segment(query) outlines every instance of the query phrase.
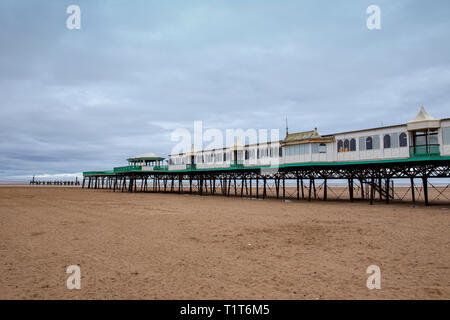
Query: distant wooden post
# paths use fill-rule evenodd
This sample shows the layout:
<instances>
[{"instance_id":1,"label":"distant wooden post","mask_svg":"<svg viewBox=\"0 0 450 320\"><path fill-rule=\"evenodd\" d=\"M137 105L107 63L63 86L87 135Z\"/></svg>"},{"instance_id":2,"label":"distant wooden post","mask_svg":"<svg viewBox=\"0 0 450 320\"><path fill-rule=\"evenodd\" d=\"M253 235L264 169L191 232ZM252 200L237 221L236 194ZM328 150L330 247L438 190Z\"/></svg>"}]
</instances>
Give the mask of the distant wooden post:
<instances>
[{"instance_id":1,"label":"distant wooden post","mask_svg":"<svg viewBox=\"0 0 450 320\"><path fill-rule=\"evenodd\" d=\"M303 178L302 176L301 181L301 187L302 195L302 199L305 199L304 189Z\"/></svg>"},{"instance_id":2,"label":"distant wooden post","mask_svg":"<svg viewBox=\"0 0 450 320\"><path fill-rule=\"evenodd\" d=\"M349 178L348 180L349 194L350 201L353 202L353 178Z\"/></svg>"},{"instance_id":3,"label":"distant wooden post","mask_svg":"<svg viewBox=\"0 0 450 320\"><path fill-rule=\"evenodd\" d=\"M375 181L373 177L371 180L370 197L370 205L373 205L375 193Z\"/></svg>"},{"instance_id":4,"label":"distant wooden post","mask_svg":"<svg viewBox=\"0 0 450 320\"><path fill-rule=\"evenodd\" d=\"M312 180L310 177L309 181L309 185L308 196L308 201L311 201L312 185Z\"/></svg>"},{"instance_id":5,"label":"distant wooden post","mask_svg":"<svg viewBox=\"0 0 450 320\"><path fill-rule=\"evenodd\" d=\"M364 191L364 183L363 179L359 179L360 183L361 191L361 199L364 199L365 198Z\"/></svg>"},{"instance_id":6,"label":"distant wooden post","mask_svg":"<svg viewBox=\"0 0 450 320\"><path fill-rule=\"evenodd\" d=\"M388 177L385 182L386 182L386 204L389 204L390 198L390 192L389 194L390 188L390 180Z\"/></svg>"},{"instance_id":7,"label":"distant wooden post","mask_svg":"<svg viewBox=\"0 0 450 320\"><path fill-rule=\"evenodd\" d=\"M428 192L428 185L427 178L425 175L422 179L423 181L423 185L424 195L425 205L427 206L429 205Z\"/></svg>"},{"instance_id":8,"label":"distant wooden post","mask_svg":"<svg viewBox=\"0 0 450 320\"><path fill-rule=\"evenodd\" d=\"M267 178L268 177L264 176L264 183L263 196L264 200L266 198L267 194L266 188Z\"/></svg>"},{"instance_id":9,"label":"distant wooden post","mask_svg":"<svg viewBox=\"0 0 450 320\"><path fill-rule=\"evenodd\" d=\"M280 179L276 177L275 178L275 182L276 196L277 200L279 197L279 183Z\"/></svg>"},{"instance_id":10,"label":"distant wooden post","mask_svg":"<svg viewBox=\"0 0 450 320\"><path fill-rule=\"evenodd\" d=\"M382 178L379 178L379 183L378 187L379 193L379 199L381 200L383 199L382 192L383 188L382 187Z\"/></svg>"}]
</instances>

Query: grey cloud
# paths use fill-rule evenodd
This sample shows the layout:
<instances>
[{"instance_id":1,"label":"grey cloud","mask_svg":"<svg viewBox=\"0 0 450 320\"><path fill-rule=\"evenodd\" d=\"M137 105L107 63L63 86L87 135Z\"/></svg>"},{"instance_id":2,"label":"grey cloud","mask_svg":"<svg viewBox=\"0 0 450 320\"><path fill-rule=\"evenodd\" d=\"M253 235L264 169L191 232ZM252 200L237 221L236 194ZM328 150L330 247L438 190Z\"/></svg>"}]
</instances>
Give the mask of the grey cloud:
<instances>
[{"instance_id":1,"label":"grey cloud","mask_svg":"<svg viewBox=\"0 0 450 320\"><path fill-rule=\"evenodd\" d=\"M403 122L414 116L421 103L436 117L448 117L450 72L448 1L434 1L432 5L421 1L377 1L382 10L382 31L368 31L365 26L365 10L373 1L241 1L231 0L199 1L74 1L2 1L0 5L0 44L0 179L37 174L56 174L105 169L120 165L131 155L151 151L165 156L174 147L169 135L175 127L192 128L194 120L204 120L204 128L280 128L284 133L284 117L288 116L291 131L305 130L315 126L323 133ZM66 7L73 3L80 5L82 12L82 30L70 31L65 28Z\"/></svg>"}]
</instances>

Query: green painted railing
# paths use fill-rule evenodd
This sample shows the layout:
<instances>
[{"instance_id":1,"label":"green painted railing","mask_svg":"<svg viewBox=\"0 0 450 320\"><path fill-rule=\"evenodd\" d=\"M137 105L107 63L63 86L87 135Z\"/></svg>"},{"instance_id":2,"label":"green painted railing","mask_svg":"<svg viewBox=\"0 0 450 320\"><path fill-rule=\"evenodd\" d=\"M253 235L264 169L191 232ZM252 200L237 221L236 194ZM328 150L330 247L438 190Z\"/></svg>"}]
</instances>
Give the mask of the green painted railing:
<instances>
[{"instance_id":1,"label":"green painted railing","mask_svg":"<svg viewBox=\"0 0 450 320\"><path fill-rule=\"evenodd\" d=\"M230 166L230 168L243 168L244 166L244 165L243 161L239 161L233 160L235 161L231 161Z\"/></svg>"},{"instance_id":2,"label":"green painted railing","mask_svg":"<svg viewBox=\"0 0 450 320\"><path fill-rule=\"evenodd\" d=\"M423 146L411 146L410 149L410 157L420 157L439 156L440 154L440 150L439 145L425 145Z\"/></svg>"},{"instance_id":3,"label":"green painted railing","mask_svg":"<svg viewBox=\"0 0 450 320\"><path fill-rule=\"evenodd\" d=\"M142 166L126 166L122 167L115 167L114 169L114 173L127 172L143 171L142 170Z\"/></svg>"},{"instance_id":4,"label":"green painted railing","mask_svg":"<svg viewBox=\"0 0 450 320\"><path fill-rule=\"evenodd\" d=\"M88 172L83 172L83 176L90 176L95 175L93 176L106 175L114 175L114 171L86 171Z\"/></svg>"}]
</instances>

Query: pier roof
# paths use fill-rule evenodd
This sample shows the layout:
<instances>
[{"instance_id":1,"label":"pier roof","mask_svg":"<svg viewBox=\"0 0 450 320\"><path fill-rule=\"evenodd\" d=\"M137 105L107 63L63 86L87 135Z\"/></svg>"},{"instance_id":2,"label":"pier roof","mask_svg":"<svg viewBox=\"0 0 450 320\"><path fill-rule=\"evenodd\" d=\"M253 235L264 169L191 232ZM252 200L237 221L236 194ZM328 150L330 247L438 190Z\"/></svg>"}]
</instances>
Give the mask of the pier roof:
<instances>
[{"instance_id":1,"label":"pier roof","mask_svg":"<svg viewBox=\"0 0 450 320\"><path fill-rule=\"evenodd\" d=\"M429 114L427 112L423 106L421 106L420 110L416 117L407 124L407 127L409 131L421 130L428 129L432 129L439 128L440 126L440 120L433 117Z\"/></svg>"},{"instance_id":2,"label":"pier roof","mask_svg":"<svg viewBox=\"0 0 450 320\"><path fill-rule=\"evenodd\" d=\"M290 134L288 133L283 141L283 143L287 145L298 144L314 142L330 142L334 140L333 136L322 137L318 132L316 127L314 130L295 133Z\"/></svg>"},{"instance_id":3,"label":"pier roof","mask_svg":"<svg viewBox=\"0 0 450 320\"><path fill-rule=\"evenodd\" d=\"M132 158L126 159L129 161L133 161L154 160L164 160L164 158L162 157L160 157L153 153L144 153L146 154L141 154L136 156Z\"/></svg>"}]
</instances>

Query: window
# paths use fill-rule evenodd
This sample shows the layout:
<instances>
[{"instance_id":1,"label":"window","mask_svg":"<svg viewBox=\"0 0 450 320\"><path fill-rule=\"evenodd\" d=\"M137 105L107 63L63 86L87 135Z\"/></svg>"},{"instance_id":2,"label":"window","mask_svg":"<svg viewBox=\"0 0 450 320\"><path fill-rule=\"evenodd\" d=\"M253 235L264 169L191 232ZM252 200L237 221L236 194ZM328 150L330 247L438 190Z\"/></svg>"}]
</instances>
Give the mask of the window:
<instances>
[{"instance_id":1,"label":"window","mask_svg":"<svg viewBox=\"0 0 450 320\"><path fill-rule=\"evenodd\" d=\"M391 148L398 148L399 146L399 135L398 133L394 133L390 135L391 137Z\"/></svg>"},{"instance_id":2,"label":"window","mask_svg":"<svg viewBox=\"0 0 450 320\"><path fill-rule=\"evenodd\" d=\"M299 145L287 146L285 152L286 152L286 156L291 156L300 155L309 154L309 144L303 144Z\"/></svg>"},{"instance_id":3,"label":"window","mask_svg":"<svg viewBox=\"0 0 450 320\"><path fill-rule=\"evenodd\" d=\"M406 133L401 133L399 137L399 143L400 147L407 147L407 137Z\"/></svg>"},{"instance_id":4,"label":"window","mask_svg":"<svg viewBox=\"0 0 450 320\"><path fill-rule=\"evenodd\" d=\"M279 147L279 157L282 157L283 155L282 151L282 147Z\"/></svg>"},{"instance_id":5,"label":"window","mask_svg":"<svg viewBox=\"0 0 450 320\"><path fill-rule=\"evenodd\" d=\"M386 134L385 136L384 134L383 141L383 145L385 149L391 148L391 139L390 135Z\"/></svg>"},{"instance_id":6,"label":"window","mask_svg":"<svg viewBox=\"0 0 450 320\"><path fill-rule=\"evenodd\" d=\"M433 129L431 130L419 131L415 131L413 134L413 138L414 146L439 145L438 135L438 131L437 129Z\"/></svg>"},{"instance_id":7,"label":"window","mask_svg":"<svg viewBox=\"0 0 450 320\"><path fill-rule=\"evenodd\" d=\"M247 150L245 150L245 160L248 160L249 158L249 151Z\"/></svg>"},{"instance_id":8,"label":"window","mask_svg":"<svg viewBox=\"0 0 450 320\"><path fill-rule=\"evenodd\" d=\"M380 149L380 135L374 135L373 137L372 135L373 143L373 149Z\"/></svg>"},{"instance_id":9,"label":"window","mask_svg":"<svg viewBox=\"0 0 450 320\"><path fill-rule=\"evenodd\" d=\"M356 151L356 141L353 137L350 141L350 151Z\"/></svg>"},{"instance_id":10,"label":"window","mask_svg":"<svg viewBox=\"0 0 450 320\"><path fill-rule=\"evenodd\" d=\"M445 145L449 145L450 143L450 127L444 127L443 129L442 127L442 131L443 143Z\"/></svg>"},{"instance_id":11,"label":"window","mask_svg":"<svg viewBox=\"0 0 450 320\"><path fill-rule=\"evenodd\" d=\"M360 151L364 151L366 150L365 137L359 137L359 149Z\"/></svg>"},{"instance_id":12,"label":"window","mask_svg":"<svg viewBox=\"0 0 450 320\"><path fill-rule=\"evenodd\" d=\"M359 139L359 150L362 151L369 150L380 149L380 136L378 135L373 135L375 136L361 137Z\"/></svg>"},{"instance_id":13,"label":"window","mask_svg":"<svg viewBox=\"0 0 450 320\"><path fill-rule=\"evenodd\" d=\"M344 142L344 152L348 152L349 150L349 141L347 138Z\"/></svg>"},{"instance_id":14,"label":"window","mask_svg":"<svg viewBox=\"0 0 450 320\"><path fill-rule=\"evenodd\" d=\"M372 150L373 148L373 140L371 136L370 136L366 138L366 142L365 147L366 145L365 149L368 150Z\"/></svg>"},{"instance_id":15,"label":"window","mask_svg":"<svg viewBox=\"0 0 450 320\"><path fill-rule=\"evenodd\" d=\"M427 143L426 133L422 132L414 132L414 144L415 146L419 146L426 145Z\"/></svg>"},{"instance_id":16,"label":"window","mask_svg":"<svg viewBox=\"0 0 450 320\"><path fill-rule=\"evenodd\" d=\"M315 143L311 144L311 149L312 153L326 153L327 151L327 147L325 143Z\"/></svg>"},{"instance_id":17,"label":"window","mask_svg":"<svg viewBox=\"0 0 450 320\"><path fill-rule=\"evenodd\" d=\"M338 152L343 152L343 144L342 140L338 140L337 146Z\"/></svg>"},{"instance_id":18,"label":"window","mask_svg":"<svg viewBox=\"0 0 450 320\"><path fill-rule=\"evenodd\" d=\"M439 144L438 139L438 130L434 129L435 130L429 130L428 133L428 144L431 145L435 145Z\"/></svg>"},{"instance_id":19,"label":"window","mask_svg":"<svg viewBox=\"0 0 450 320\"><path fill-rule=\"evenodd\" d=\"M226 162L227 160L226 152L224 152L223 155L223 162Z\"/></svg>"},{"instance_id":20,"label":"window","mask_svg":"<svg viewBox=\"0 0 450 320\"><path fill-rule=\"evenodd\" d=\"M325 143L321 143L320 145L319 143L319 147L318 149L319 153L326 153L327 151L327 147Z\"/></svg>"}]
</instances>

